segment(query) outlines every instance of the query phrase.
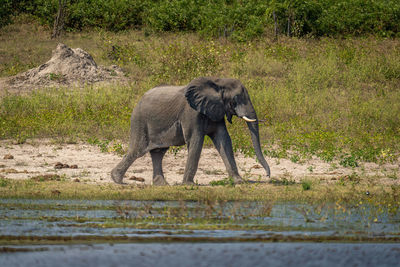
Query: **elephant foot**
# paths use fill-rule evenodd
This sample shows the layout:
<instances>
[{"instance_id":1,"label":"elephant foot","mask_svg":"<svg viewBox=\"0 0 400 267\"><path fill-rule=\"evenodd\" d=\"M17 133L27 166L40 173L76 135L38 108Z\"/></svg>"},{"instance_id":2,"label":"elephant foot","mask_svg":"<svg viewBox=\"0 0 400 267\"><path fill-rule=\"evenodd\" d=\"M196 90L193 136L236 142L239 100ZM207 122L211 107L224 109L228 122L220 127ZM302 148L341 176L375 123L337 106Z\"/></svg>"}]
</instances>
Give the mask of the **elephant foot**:
<instances>
[{"instance_id":1,"label":"elephant foot","mask_svg":"<svg viewBox=\"0 0 400 267\"><path fill-rule=\"evenodd\" d=\"M117 172L113 170L111 173L111 177L114 182L118 184L125 184L121 181L123 180L123 176L118 174Z\"/></svg>"},{"instance_id":2,"label":"elephant foot","mask_svg":"<svg viewBox=\"0 0 400 267\"><path fill-rule=\"evenodd\" d=\"M160 175L156 175L158 176L153 177L153 185L158 186L164 186L169 185L166 181L164 177Z\"/></svg>"}]
</instances>

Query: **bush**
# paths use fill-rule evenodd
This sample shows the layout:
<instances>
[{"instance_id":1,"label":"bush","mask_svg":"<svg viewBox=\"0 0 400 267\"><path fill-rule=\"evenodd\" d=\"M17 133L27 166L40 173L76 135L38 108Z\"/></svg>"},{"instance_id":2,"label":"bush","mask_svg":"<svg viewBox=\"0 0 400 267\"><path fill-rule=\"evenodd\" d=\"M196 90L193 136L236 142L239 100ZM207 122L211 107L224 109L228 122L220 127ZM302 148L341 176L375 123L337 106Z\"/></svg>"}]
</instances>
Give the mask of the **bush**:
<instances>
[{"instance_id":1,"label":"bush","mask_svg":"<svg viewBox=\"0 0 400 267\"><path fill-rule=\"evenodd\" d=\"M200 20L200 5L204 3L196 4L197 1L191 0L173 0L171 1L155 1L147 11L146 22L147 25L154 30L159 31L194 31L199 29Z\"/></svg>"},{"instance_id":2,"label":"bush","mask_svg":"<svg viewBox=\"0 0 400 267\"><path fill-rule=\"evenodd\" d=\"M267 6L265 2L253 0L248 0L244 1L219 1L219 4L209 5L203 7L203 11L201 23L201 27L199 30L207 35L229 37L230 35L233 39L240 40L245 40L253 38L262 34L266 25L266 10Z\"/></svg>"},{"instance_id":3,"label":"bush","mask_svg":"<svg viewBox=\"0 0 400 267\"><path fill-rule=\"evenodd\" d=\"M85 28L97 27L112 31L118 31L127 29L131 27L137 27L141 26L143 22L142 18L142 14L145 8L149 5L150 1L143 1L121 0L117 1L103 0L80 0L78 1L74 1L69 7L68 15L66 21L66 26L71 30L77 29L81 30Z\"/></svg>"},{"instance_id":4,"label":"bush","mask_svg":"<svg viewBox=\"0 0 400 267\"><path fill-rule=\"evenodd\" d=\"M302 188L305 192L306 191L311 189L312 183L312 182L308 180L304 180L301 182Z\"/></svg>"},{"instance_id":5,"label":"bush","mask_svg":"<svg viewBox=\"0 0 400 267\"><path fill-rule=\"evenodd\" d=\"M11 23L12 8L11 1L12 0L0 0L0 28Z\"/></svg>"},{"instance_id":6,"label":"bush","mask_svg":"<svg viewBox=\"0 0 400 267\"><path fill-rule=\"evenodd\" d=\"M318 35L335 35L339 34L348 35L358 35L368 33L375 33L381 35L391 36L399 33L400 25L400 2L396 0L382 0L378 1L374 0L360 0L342 1L326 0L323 11L320 17L315 21L320 25Z\"/></svg>"},{"instance_id":7,"label":"bush","mask_svg":"<svg viewBox=\"0 0 400 267\"><path fill-rule=\"evenodd\" d=\"M71 0L67 2L65 26L67 30L81 30L87 28L102 28L107 30L116 31L124 30L131 27L142 26L142 12L152 1L118 0ZM15 15L23 13L27 13L32 15L38 19L40 23L52 27L55 19L58 8L58 0L37 0L29 1L23 0L13 4L13 11Z\"/></svg>"},{"instance_id":8,"label":"bush","mask_svg":"<svg viewBox=\"0 0 400 267\"><path fill-rule=\"evenodd\" d=\"M275 18L277 23L278 29L280 32L288 35L301 36L308 34L316 35L318 33L318 29L317 20L321 16L323 8L320 1L296 1L279 0L275 1L271 1L267 12L270 18L269 23L272 24L274 23L273 16L275 14Z\"/></svg>"},{"instance_id":9,"label":"bush","mask_svg":"<svg viewBox=\"0 0 400 267\"><path fill-rule=\"evenodd\" d=\"M260 36L267 30L272 31L275 23L274 14L280 33L295 36L303 36L307 35L320 36L375 34L386 36L395 36L399 34L400 8L400 2L396 0L272 0L265 1L255 0L161 0L70 0L67 6L66 29L75 30L97 27L113 31L119 31L134 27L145 27L152 31L196 31L208 36L223 36L242 41ZM0 27L10 22L11 15L23 13L28 13L36 17L41 23L52 27L58 6L58 0L38 0L28 1L24 0L11 3L11 0L2 0L5 4L0 8Z\"/></svg>"}]
</instances>

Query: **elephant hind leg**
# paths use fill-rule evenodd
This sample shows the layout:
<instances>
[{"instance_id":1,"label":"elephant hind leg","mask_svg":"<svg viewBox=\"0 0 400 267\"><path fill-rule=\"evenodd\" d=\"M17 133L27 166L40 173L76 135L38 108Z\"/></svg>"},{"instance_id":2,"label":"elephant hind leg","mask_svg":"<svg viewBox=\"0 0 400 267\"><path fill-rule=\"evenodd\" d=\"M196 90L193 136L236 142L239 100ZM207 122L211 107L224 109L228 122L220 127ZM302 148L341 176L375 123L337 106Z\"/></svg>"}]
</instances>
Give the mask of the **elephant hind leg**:
<instances>
[{"instance_id":1,"label":"elephant hind leg","mask_svg":"<svg viewBox=\"0 0 400 267\"><path fill-rule=\"evenodd\" d=\"M141 157L144 153L142 155L138 155L133 151L128 151L128 152L118 164L111 172L111 177L115 183L122 184L123 184L122 180L127 170L137 158Z\"/></svg>"},{"instance_id":2,"label":"elephant hind leg","mask_svg":"<svg viewBox=\"0 0 400 267\"><path fill-rule=\"evenodd\" d=\"M153 185L168 185L168 184L165 179L164 176L162 168L162 161L165 154L169 148L161 148L157 149L154 149L150 151L151 156L153 165Z\"/></svg>"},{"instance_id":3,"label":"elephant hind leg","mask_svg":"<svg viewBox=\"0 0 400 267\"><path fill-rule=\"evenodd\" d=\"M186 163L185 172L184 170L183 184L190 184L188 185L195 184L193 180L196 173L197 172L198 164L200 157L204 140L204 136L196 136L198 137L193 137L188 144L188 158Z\"/></svg>"}]
</instances>

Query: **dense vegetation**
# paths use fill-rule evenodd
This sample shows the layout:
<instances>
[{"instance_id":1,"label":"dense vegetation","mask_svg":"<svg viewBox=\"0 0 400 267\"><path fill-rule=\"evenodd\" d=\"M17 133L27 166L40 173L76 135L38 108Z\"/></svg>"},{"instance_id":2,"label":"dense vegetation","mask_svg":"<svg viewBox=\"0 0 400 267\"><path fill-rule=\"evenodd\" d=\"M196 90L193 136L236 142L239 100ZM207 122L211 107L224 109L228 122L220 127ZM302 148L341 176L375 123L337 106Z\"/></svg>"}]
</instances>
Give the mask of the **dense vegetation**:
<instances>
[{"instance_id":1,"label":"dense vegetation","mask_svg":"<svg viewBox=\"0 0 400 267\"><path fill-rule=\"evenodd\" d=\"M14 138L21 142L30 137L60 137L70 140L93 138L100 140L122 140L127 142L130 112L144 92L158 84L184 84L199 76L209 76L234 77L240 79L248 89L260 118L265 120L260 129L266 155L277 157L290 157L294 162L314 154L329 162L336 158L344 166L356 167L359 160L379 162L389 162L397 159L400 149L400 44L398 39L354 38L341 39L323 38L319 40L281 37L277 42L267 39L240 43L223 38L206 40L196 33L167 33L148 36L144 31L133 30L117 33L100 30L68 34L62 38L63 42L72 47L80 47L92 54L97 62L104 65L117 64L124 68L130 82L126 85L104 86L87 86L79 90L61 89L36 90L33 94L22 96L8 95L0 98L0 138ZM49 39L49 31L34 23L27 24L23 21L16 24L7 26L0 30L0 76L9 76L38 65L48 60L58 41ZM237 119L229 127L235 148L251 154L251 143L246 125Z\"/></svg>"},{"instance_id":2,"label":"dense vegetation","mask_svg":"<svg viewBox=\"0 0 400 267\"><path fill-rule=\"evenodd\" d=\"M261 0L142 0L67 0L67 14L65 24L67 30L72 31L90 28L100 28L113 31L118 31L133 28L144 28L147 32L180 31L196 31L208 36L228 36L237 40L247 40L268 33L273 33L276 23L279 33L294 36L324 36L374 34L385 36L398 36L400 31L400 2L396 0ZM24 0L18 1L0 0L0 27L11 22L12 15L29 14L38 19L42 24L52 27L58 7L58 0Z\"/></svg>"}]
</instances>

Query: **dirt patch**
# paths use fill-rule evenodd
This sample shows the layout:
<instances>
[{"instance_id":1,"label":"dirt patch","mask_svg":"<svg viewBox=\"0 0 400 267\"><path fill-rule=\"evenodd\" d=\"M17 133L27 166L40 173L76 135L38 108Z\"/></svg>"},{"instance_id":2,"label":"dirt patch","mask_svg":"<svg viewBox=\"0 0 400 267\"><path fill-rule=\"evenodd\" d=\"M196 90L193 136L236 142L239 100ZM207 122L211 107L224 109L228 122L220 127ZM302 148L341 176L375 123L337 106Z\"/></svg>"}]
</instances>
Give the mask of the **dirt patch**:
<instances>
[{"instance_id":1,"label":"dirt patch","mask_svg":"<svg viewBox=\"0 0 400 267\"><path fill-rule=\"evenodd\" d=\"M122 80L124 79L124 75L122 71L118 66L114 65L107 67L97 65L91 55L85 51L79 48L72 49L65 45L66 44L59 43L56 49L53 51L51 59L45 63L37 67L11 77L0 83L1 87L5 87L9 92L23 92L25 91L43 87L52 87L72 85L89 84L100 82L109 81Z\"/></svg>"},{"instance_id":2,"label":"dirt patch","mask_svg":"<svg viewBox=\"0 0 400 267\"><path fill-rule=\"evenodd\" d=\"M82 143L76 144L56 144L49 140L31 140L24 144L13 144L12 141L4 140L0 142L0 174L6 178L15 179L28 179L49 174L58 175L66 179L73 180L77 179L81 182L111 183L110 173L113 167L121 160L121 156L110 153L102 153L99 147ZM315 158L296 163L286 159L266 158L271 167L272 179L295 182L299 182L304 179L311 179L325 183L356 182L367 179L369 183L394 184L400 184L399 161L395 163L382 165L371 163L360 163L358 168L344 168L336 162L327 163ZM202 152L197 173L194 180L201 184L208 184L212 181L222 180L228 176L225 167L216 149L212 148L204 148ZM172 185L181 183L187 158L187 150L181 149L177 153L167 152L163 162L163 166L167 182ZM135 161L126 174L123 182L141 184L152 184L152 163L149 154ZM272 181L266 177L264 169L256 162L255 158L247 157L240 153L235 154L239 171L243 178L254 181L269 182ZM78 168L62 168L57 170L54 166L59 162L66 164L76 164ZM13 155L13 159L2 159L7 154Z\"/></svg>"}]
</instances>

